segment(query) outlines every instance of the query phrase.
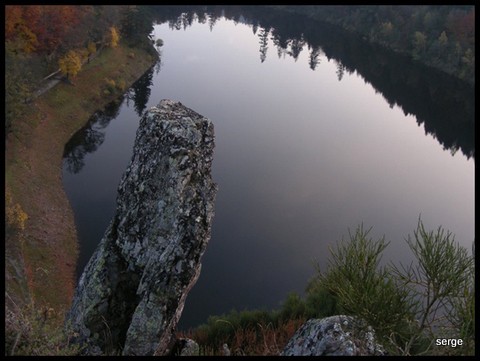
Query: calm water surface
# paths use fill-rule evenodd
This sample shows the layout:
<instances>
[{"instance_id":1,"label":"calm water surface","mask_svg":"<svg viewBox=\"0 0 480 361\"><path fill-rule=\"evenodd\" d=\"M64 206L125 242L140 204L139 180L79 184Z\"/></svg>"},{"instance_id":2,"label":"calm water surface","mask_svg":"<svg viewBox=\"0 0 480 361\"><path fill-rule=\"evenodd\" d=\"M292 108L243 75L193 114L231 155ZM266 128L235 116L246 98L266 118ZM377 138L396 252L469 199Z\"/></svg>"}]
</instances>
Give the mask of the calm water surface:
<instances>
[{"instance_id":1,"label":"calm water surface","mask_svg":"<svg viewBox=\"0 0 480 361\"><path fill-rule=\"evenodd\" d=\"M155 25L154 37L163 39L160 65L142 80L147 85L151 82L150 95L130 92L120 104L95 117L90 127L77 135L80 139L67 146L64 167L64 184L74 210L82 249L79 268L83 269L113 216L117 185L130 159L140 112L166 98L179 101L212 120L215 126L216 144L212 178L219 186L211 240L204 255L201 276L188 297L180 324L181 329L206 322L208 315L226 313L232 309L277 308L290 291L303 292L317 262L325 269L330 247L361 224L372 229L370 235L375 239L384 236L390 243L384 254L384 260L407 263L412 259L404 241L408 234L412 235L420 215L427 228L434 229L441 225L455 234L455 239L470 250L474 237L474 160L458 152L453 155L419 125L414 115L407 115L396 105L392 105L356 72L342 72L337 60L327 58L320 50L315 71L309 65L309 50L306 44L296 59L285 52L278 52L269 34L253 31L252 26L220 18L213 27L195 21L191 27L173 31L167 24Z\"/></svg>"}]
</instances>

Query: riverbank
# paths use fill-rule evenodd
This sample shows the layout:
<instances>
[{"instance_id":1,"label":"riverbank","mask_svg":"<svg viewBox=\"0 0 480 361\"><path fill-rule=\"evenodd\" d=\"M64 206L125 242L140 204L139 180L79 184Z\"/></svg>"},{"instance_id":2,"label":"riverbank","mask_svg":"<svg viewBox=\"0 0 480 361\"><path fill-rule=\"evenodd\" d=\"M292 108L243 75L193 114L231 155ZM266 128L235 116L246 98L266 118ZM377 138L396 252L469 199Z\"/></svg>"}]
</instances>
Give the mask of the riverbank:
<instances>
[{"instance_id":1,"label":"riverbank","mask_svg":"<svg viewBox=\"0 0 480 361\"><path fill-rule=\"evenodd\" d=\"M58 314L60 322L63 318L63 313L70 305L75 286L75 272L78 247L73 212L63 188L62 177L62 166L64 146L74 133L85 125L93 113L116 99L157 61L157 57L143 49L131 48L121 44L116 48L108 48L84 67L71 84L61 82L32 102L22 120L16 121L16 126L6 140L5 159L5 190L11 200L6 206L7 212L9 206L25 213L29 217L15 233L7 232L5 246L6 273L5 277L7 298L17 304L32 303L37 307L48 307ZM116 85L112 91L112 79Z\"/></svg>"}]
</instances>

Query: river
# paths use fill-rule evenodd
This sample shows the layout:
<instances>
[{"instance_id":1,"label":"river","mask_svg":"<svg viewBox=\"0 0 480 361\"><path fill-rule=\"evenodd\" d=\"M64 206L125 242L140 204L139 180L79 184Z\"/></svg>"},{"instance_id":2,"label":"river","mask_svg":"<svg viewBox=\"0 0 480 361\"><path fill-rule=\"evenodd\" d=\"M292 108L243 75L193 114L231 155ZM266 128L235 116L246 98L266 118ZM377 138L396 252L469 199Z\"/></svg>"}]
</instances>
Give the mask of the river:
<instances>
[{"instance_id":1,"label":"river","mask_svg":"<svg viewBox=\"0 0 480 361\"><path fill-rule=\"evenodd\" d=\"M73 208L80 241L79 270L83 269L113 216L117 185L131 157L135 134L142 112L165 98L179 101L213 121L215 128L215 151L213 165L213 179L219 186L211 238L202 262L201 276L188 296L179 327L188 328L206 322L209 315L218 315L233 310L278 308L291 290L302 294L318 263L323 270L328 263L329 249L361 224L371 229L370 236L375 239L384 236L390 243L383 255L384 261L408 263L412 258L404 239L415 230L420 216L427 229L435 229L440 225L452 232L459 243L470 250L474 239L474 180L473 91L462 89L467 94L465 102L455 101L442 84L456 84L454 80L426 72L423 68L366 45L347 46L348 38L342 41L305 23L297 23L294 31L273 22L277 20L224 14L183 17L174 22L155 24L153 38L162 38L161 61L109 108L96 114L88 125L74 136L65 149L63 178L65 188Z\"/></svg>"}]
</instances>

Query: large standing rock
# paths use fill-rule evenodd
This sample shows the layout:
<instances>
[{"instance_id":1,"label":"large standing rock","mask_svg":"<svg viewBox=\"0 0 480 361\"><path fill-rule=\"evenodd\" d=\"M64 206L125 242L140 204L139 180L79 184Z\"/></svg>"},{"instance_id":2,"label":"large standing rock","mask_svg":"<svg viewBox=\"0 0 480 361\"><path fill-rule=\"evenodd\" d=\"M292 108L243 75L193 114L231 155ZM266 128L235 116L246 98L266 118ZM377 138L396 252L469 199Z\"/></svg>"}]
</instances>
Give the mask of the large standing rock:
<instances>
[{"instance_id":1,"label":"large standing rock","mask_svg":"<svg viewBox=\"0 0 480 361\"><path fill-rule=\"evenodd\" d=\"M364 323L350 316L339 315L328 317L321 319L311 319L301 326L287 344L282 353L282 356L363 356L386 355L383 347L376 342L374 332L370 327L365 327Z\"/></svg>"},{"instance_id":2,"label":"large standing rock","mask_svg":"<svg viewBox=\"0 0 480 361\"><path fill-rule=\"evenodd\" d=\"M139 355L166 354L172 340L172 334L181 315L187 294L199 276L201 266L200 262L210 237L216 187L211 178L211 168L214 145L214 130L211 121L179 103L163 99L157 106L148 110L141 120L136 136L133 157L118 187L116 212L104 236L81 276L67 321L87 347L87 353L122 353L126 355Z\"/></svg>"}]
</instances>

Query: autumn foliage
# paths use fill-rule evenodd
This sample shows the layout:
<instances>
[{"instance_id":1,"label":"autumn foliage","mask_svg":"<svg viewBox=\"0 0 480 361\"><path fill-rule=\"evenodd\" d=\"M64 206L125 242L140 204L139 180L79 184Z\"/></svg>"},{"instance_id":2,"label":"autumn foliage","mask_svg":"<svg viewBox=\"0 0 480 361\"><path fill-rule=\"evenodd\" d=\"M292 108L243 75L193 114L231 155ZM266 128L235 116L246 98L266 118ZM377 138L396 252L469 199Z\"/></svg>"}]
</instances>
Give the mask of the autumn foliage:
<instances>
[{"instance_id":1,"label":"autumn foliage","mask_svg":"<svg viewBox=\"0 0 480 361\"><path fill-rule=\"evenodd\" d=\"M8 50L18 55L29 54L38 58L50 65L50 69L46 69L46 72L55 70L59 59L66 57L69 51L81 49L86 49L89 54L94 53L99 45L105 45L114 47L119 44L120 32L117 27L120 23L120 11L123 6L37 5L10 5L5 7L5 39Z\"/></svg>"},{"instance_id":2,"label":"autumn foliage","mask_svg":"<svg viewBox=\"0 0 480 361\"><path fill-rule=\"evenodd\" d=\"M112 27L109 29L108 40L108 45L113 48L117 47L119 42L120 38L118 31L116 28L117 27Z\"/></svg>"},{"instance_id":3,"label":"autumn foliage","mask_svg":"<svg viewBox=\"0 0 480 361\"><path fill-rule=\"evenodd\" d=\"M134 31L127 28L133 24L123 21L125 5L7 5L5 9L5 43L6 105L5 128L7 133L12 131L14 122L24 111L35 92L41 85L43 79L60 70L69 80L81 70L82 64L90 60L92 55L106 46L117 47L121 39L120 34L124 32L128 33ZM137 35L147 39L148 32ZM143 22L151 25L152 21L141 18ZM135 10L137 6L128 6L130 12Z\"/></svg>"},{"instance_id":4,"label":"autumn foliage","mask_svg":"<svg viewBox=\"0 0 480 361\"><path fill-rule=\"evenodd\" d=\"M70 50L64 57L60 58L59 62L59 66L62 73L68 78L69 80L70 76L75 77L80 70L82 66L81 56L76 51Z\"/></svg>"},{"instance_id":5,"label":"autumn foliage","mask_svg":"<svg viewBox=\"0 0 480 361\"><path fill-rule=\"evenodd\" d=\"M80 6L62 5L50 5L52 6L36 5L25 6L17 5L6 6L5 21L5 36L7 41L11 41L17 39L22 39L26 42L25 47L30 51L50 53L56 49L63 41L68 32L80 22L85 12Z\"/></svg>"},{"instance_id":6,"label":"autumn foliage","mask_svg":"<svg viewBox=\"0 0 480 361\"><path fill-rule=\"evenodd\" d=\"M23 231L25 227L25 223L28 219L28 215L24 212L22 208L19 204L14 202L11 193L7 190L5 194L6 212L6 224L8 228L11 228L16 230Z\"/></svg>"}]
</instances>

